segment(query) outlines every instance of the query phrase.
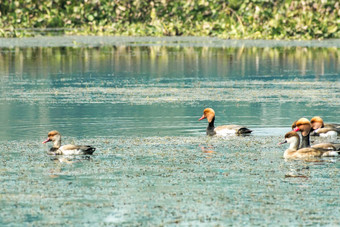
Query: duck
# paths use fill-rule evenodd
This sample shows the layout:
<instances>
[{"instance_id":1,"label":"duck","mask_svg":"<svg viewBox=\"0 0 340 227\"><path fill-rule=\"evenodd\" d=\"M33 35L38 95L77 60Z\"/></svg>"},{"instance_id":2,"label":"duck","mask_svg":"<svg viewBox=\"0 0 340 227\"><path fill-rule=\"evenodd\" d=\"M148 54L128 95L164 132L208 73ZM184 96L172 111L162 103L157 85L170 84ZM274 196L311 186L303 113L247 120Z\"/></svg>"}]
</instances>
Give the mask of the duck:
<instances>
[{"instance_id":1,"label":"duck","mask_svg":"<svg viewBox=\"0 0 340 227\"><path fill-rule=\"evenodd\" d=\"M340 134L340 124L326 124L324 123L322 118L318 116L316 116L311 119L311 123L313 131L311 132L311 136L317 136L329 138L334 139Z\"/></svg>"},{"instance_id":2,"label":"duck","mask_svg":"<svg viewBox=\"0 0 340 227\"><path fill-rule=\"evenodd\" d=\"M312 126L310 122L307 118L300 118L300 119L296 121L292 124L292 128L294 132L296 132L300 131L301 133L302 141L301 148L306 148L311 147L310 142L310 135L312 128ZM312 146L312 148L323 149L329 149L338 150L339 145L338 144L326 143L319 143L321 144L316 144Z\"/></svg>"},{"instance_id":3,"label":"duck","mask_svg":"<svg viewBox=\"0 0 340 227\"><path fill-rule=\"evenodd\" d=\"M45 141L41 142L44 144L48 142L53 142L53 146L49 150L48 154L57 155L92 155L96 149L95 147L87 145L74 145L70 144L61 146L61 135L58 131L54 130L48 133L48 137Z\"/></svg>"},{"instance_id":4,"label":"duck","mask_svg":"<svg viewBox=\"0 0 340 227\"><path fill-rule=\"evenodd\" d=\"M311 122L312 126L313 129L326 128L340 129L340 124L334 123L325 124L323 121L323 120L320 116L316 116L312 118L310 122Z\"/></svg>"},{"instance_id":5,"label":"duck","mask_svg":"<svg viewBox=\"0 0 340 227\"><path fill-rule=\"evenodd\" d=\"M328 139L336 140L337 137L339 132L338 131L333 129L334 128L319 128L314 130L309 134L312 136L317 136L325 138L330 138Z\"/></svg>"},{"instance_id":6,"label":"duck","mask_svg":"<svg viewBox=\"0 0 340 227\"><path fill-rule=\"evenodd\" d=\"M300 131L301 133L302 140L301 147L302 148L310 147L310 137L311 125L308 119L306 118L301 118L298 120L293 122L292 126L292 130L295 132Z\"/></svg>"},{"instance_id":7,"label":"duck","mask_svg":"<svg viewBox=\"0 0 340 227\"><path fill-rule=\"evenodd\" d=\"M285 140L279 144L289 143L290 145L288 149L284 152L284 158L289 159L298 159L316 157L331 157L338 156L338 152L332 150L317 148L310 147L302 148L299 149L300 139L299 135L294 131L291 131L285 134Z\"/></svg>"},{"instance_id":8,"label":"duck","mask_svg":"<svg viewBox=\"0 0 340 227\"><path fill-rule=\"evenodd\" d=\"M207 108L205 109L204 109L202 117L198 119L200 121L206 118L208 122L208 126L206 130L206 134L210 136L217 135L217 136L221 136L234 135L232 134L239 135L245 135L249 134L253 131L243 126L237 125L225 125L216 127L214 126L215 116L215 111L211 108Z\"/></svg>"}]
</instances>

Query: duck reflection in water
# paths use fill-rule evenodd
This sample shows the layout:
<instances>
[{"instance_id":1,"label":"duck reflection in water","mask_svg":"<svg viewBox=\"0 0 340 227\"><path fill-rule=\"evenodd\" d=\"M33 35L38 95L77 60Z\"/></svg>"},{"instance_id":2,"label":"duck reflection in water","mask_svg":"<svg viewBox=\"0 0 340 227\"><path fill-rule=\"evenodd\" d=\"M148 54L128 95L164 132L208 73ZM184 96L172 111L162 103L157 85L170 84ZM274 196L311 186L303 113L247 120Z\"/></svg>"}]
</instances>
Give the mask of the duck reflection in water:
<instances>
[{"instance_id":1,"label":"duck reflection in water","mask_svg":"<svg viewBox=\"0 0 340 227\"><path fill-rule=\"evenodd\" d=\"M205 153L210 154L215 153L213 145L209 145L205 146L200 144L199 147L200 147L202 152Z\"/></svg>"}]
</instances>

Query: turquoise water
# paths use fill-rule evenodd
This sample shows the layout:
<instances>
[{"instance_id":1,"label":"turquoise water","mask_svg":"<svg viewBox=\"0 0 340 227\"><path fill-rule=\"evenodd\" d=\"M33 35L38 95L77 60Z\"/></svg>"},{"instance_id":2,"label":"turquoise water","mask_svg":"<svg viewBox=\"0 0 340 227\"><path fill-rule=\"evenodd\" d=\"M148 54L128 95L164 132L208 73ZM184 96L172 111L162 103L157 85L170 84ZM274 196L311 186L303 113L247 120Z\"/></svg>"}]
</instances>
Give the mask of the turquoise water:
<instances>
[{"instance_id":1,"label":"turquoise water","mask_svg":"<svg viewBox=\"0 0 340 227\"><path fill-rule=\"evenodd\" d=\"M340 106L340 59L339 42L264 42L227 42L214 39L180 38L175 40L146 38L106 39L99 42L96 36L71 40L38 38L17 40L0 39L0 143L3 148L0 154L1 167L0 220L1 225L197 225L339 225L339 164L338 159L299 161L285 161L282 156L286 146L277 146L293 121L301 117L321 116L328 122L339 122ZM66 157L58 159L46 155L47 146L40 144L54 128L62 133L64 143L92 144L98 148L93 157L71 159ZM206 107L215 108L217 125L228 124L243 124L254 130L250 137L209 138L205 136L206 121L197 121Z\"/></svg>"}]
</instances>

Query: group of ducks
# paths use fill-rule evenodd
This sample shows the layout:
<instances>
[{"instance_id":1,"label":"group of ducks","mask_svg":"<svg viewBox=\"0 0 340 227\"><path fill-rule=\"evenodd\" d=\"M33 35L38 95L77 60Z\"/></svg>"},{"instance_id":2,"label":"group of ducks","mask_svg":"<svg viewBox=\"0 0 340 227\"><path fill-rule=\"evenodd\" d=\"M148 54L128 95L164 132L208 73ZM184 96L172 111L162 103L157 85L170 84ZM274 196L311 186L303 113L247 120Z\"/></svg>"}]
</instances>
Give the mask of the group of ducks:
<instances>
[{"instance_id":1,"label":"group of ducks","mask_svg":"<svg viewBox=\"0 0 340 227\"><path fill-rule=\"evenodd\" d=\"M310 143L310 136L331 137L335 139L340 132L340 124L324 124L322 118L318 117L313 117L310 122L307 118L302 118L296 121L292 125L292 131L285 134L285 140L279 144L289 143L290 145L288 149L284 153L284 158L303 158L312 157L333 156L337 156L340 149L340 144L328 143L322 143L311 146ZM48 154L59 155L91 155L97 149L92 146L84 145L65 145L61 146L61 136L59 132L54 130L48 133L48 138L42 143L53 142L53 145ZM253 131L246 127L238 125L225 125L216 127L214 126L215 118L215 111L211 108L207 108L203 110L203 115L199 120L207 119L208 123L208 126L205 133L210 136L216 135L221 136L226 136L231 134L242 135L250 134ZM302 141L300 149L300 138L297 132L301 132Z\"/></svg>"},{"instance_id":2,"label":"group of ducks","mask_svg":"<svg viewBox=\"0 0 340 227\"><path fill-rule=\"evenodd\" d=\"M330 138L335 139L340 132L340 124L324 124L324 123L321 117L313 117L310 122L307 118L302 118L296 121L292 125L292 131L285 134L285 141L279 144L289 143L290 147L284 152L284 158L305 158L312 157L333 156L337 156L340 149L340 144L330 143L322 143L311 146L310 143L310 136L317 136ZM253 131L241 125L227 125L215 127L214 125L215 117L215 111L211 108L206 108L203 113L203 116L198 120L202 120L206 118L208 122L208 126L206 130L207 135L214 135L225 136L231 133L238 135L244 135L249 134ZM302 142L300 148L300 138L297 132L299 131L301 132Z\"/></svg>"},{"instance_id":3,"label":"group of ducks","mask_svg":"<svg viewBox=\"0 0 340 227\"><path fill-rule=\"evenodd\" d=\"M332 139L336 138L338 133L340 133L340 124L324 124L321 117L313 117L310 122L307 118L301 118L292 124L292 131L285 134L285 140L279 144L289 143L290 145L288 149L284 153L284 158L298 158L321 157L325 157L338 156L340 151L340 144L332 143L321 143L310 146L310 135L325 137ZM300 143L300 136L296 133L300 130L302 139L301 147L299 149Z\"/></svg>"}]
</instances>

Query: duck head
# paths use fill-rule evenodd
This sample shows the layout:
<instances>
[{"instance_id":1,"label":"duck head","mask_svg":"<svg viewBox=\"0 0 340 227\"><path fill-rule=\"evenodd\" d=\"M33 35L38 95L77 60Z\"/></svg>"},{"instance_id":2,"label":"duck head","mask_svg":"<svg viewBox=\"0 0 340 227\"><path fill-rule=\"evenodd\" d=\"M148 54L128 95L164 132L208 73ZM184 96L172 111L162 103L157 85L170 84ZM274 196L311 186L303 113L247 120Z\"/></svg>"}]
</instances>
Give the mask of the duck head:
<instances>
[{"instance_id":1,"label":"duck head","mask_svg":"<svg viewBox=\"0 0 340 227\"><path fill-rule=\"evenodd\" d=\"M295 122L295 128L293 130L294 132L301 131L301 133L303 136L307 136L309 134L312 127L312 126L308 119L304 118L300 118L300 119L293 123L292 127L293 127Z\"/></svg>"},{"instance_id":2,"label":"duck head","mask_svg":"<svg viewBox=\"0 0 340 227\"><path fill-rule=\"evenodd\" d=\"M313 129L316 130L320 128L323 128L324 127L324 123L322 118L318 116L316 116L311 119L311 124Z\"/></svg>"},{"instance_id":3,"label":"duck head","mask_svg":"<svg viewBox=\"0 0 340 227\"><path fill-rule=\"evenodd\" d=\"M59 132L55 130L51 131L48 133L48 137L45 141L41 142L44 144L48 142L49 142L53 141L51 142L59 141L61 140L61 136Z\"/></svg>"},{"instance_id":4,"label":"duck head","mask_svg":"<svg viewBox=\"0 0 340 227\"><path fill-rule=\"evenodd\" d=\"M215 111L211 108L208 108L204 109L202 117L199 120L199 121L204 119L207 118L208 122L211 123L215 116Z\"/></svg>"},{"instance_id":5,"label":"duck head","mask_svg":"<svg viewBox=\"0 0 340 227\"><path fill-rule=\"evenodd\" d=\"M297 149L299 145L300 141L300 138L298 134L294 131L291 131L285 134L285 139L284 141L279 143L279 145L286 143L289 143L291 147L289 148L296 149Z\"/></svg>"}]
</instances>

